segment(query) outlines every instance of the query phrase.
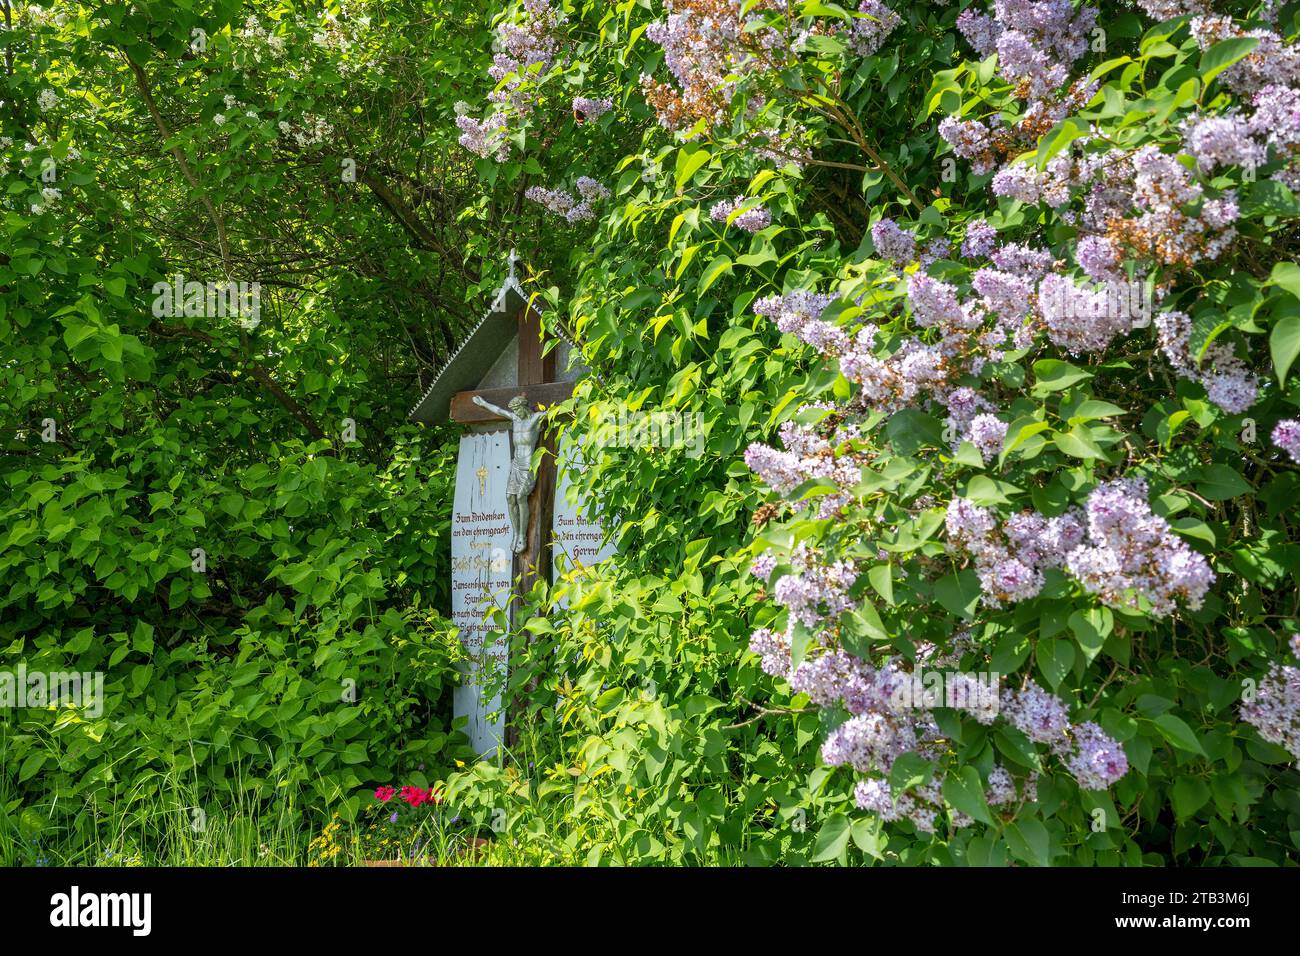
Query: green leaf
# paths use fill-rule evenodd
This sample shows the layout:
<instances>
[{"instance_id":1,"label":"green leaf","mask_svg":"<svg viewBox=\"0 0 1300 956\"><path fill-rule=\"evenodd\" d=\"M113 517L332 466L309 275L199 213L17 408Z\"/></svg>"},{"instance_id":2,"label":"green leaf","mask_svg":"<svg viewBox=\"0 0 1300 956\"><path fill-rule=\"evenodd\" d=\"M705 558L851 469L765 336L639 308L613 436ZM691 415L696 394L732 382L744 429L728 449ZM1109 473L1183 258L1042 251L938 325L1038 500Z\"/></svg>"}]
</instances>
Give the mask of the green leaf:
<instances>
[{"instance_id":1,"label":"green leaf","mask_svg":"<svg viewBox=\"0 0 1300 956\"><path fill-rule=\"evenodd\" d=\"M812 858L813 862L824 862L843 859L851 833L850 820L844 813L836 812L829 817L819 829Z\"/></svg>"},{"instance_id":2,"label":"green leaf","mask_svg":"<svg viewBox=\"0 0 1300 956\"><path fill-rule=\"evenodd\" d=\"M890 788L893 793L900 794L907 790L924 784L931 779L934 771L934 765L914 751L907 751L900 755L891 767L890 776Z\"/></svg>"},{"instance_id":3,"label":"green leaf","mask_svg":"<svg viewBox=\"0 0 1300 956\"><path fill-rule=\"evenodd\" d=\"M967 618L972 617L980 596L980 586L978 578L974 570L969 568L957 573L948 575L934 583L935 597L943 607L952 613Z\"/></svg>"},{"instance_id":4,"label":"green leaf","mask_svg":"<svg viewBox=\"0 0 1300 956\"><path fill-rule=\"evenodd\" d=\"M725 255L721 255L716 258L705 268L698 290L701 295L719 278L732 270L733 266L730 258Z\"/></svg>"},{"instance_id":5,"label":"green leaf","mask_svg":"<svg viewBox=\"0 0 1300 956\"><path fill-rule=\"evenodd\" d=\"M1221 72L1244 58L1259 45L1259 39L1252 37L1234 37L1218 42L1202 54L1198 70L1207 85Z\"/></svg>"},{"instance_id":6,"label":"green leaf","mask_svg":"<svg viewBox=\"0 0 1300 956\"><path fill-rule=\"evenodd\" d=\"M1076 611L1069 617L1069 626L1087 662L1091 663L1101 650L1106 638L1113 628L1113 613L1106 607L1090 609L1086 611Z\"/></svg>"},{"instance_id":7,"label":"green leaf","mask_svg":"<svg viewBox=\"0 0 1300 956\"><path fill-rule=\"evenodd\" d=\"M946 447L938 420L916 409L906 408L895 413L890 419L886 427L886 433L895 450L904 455L911 455L926 446Z\"/></svg>"},{"instance_id":8,"label":"green leaf","mask_svg":"<svg viewBox=\"0 0 1300 956\"><path fill-rule=\"evenodd\" d=\"M1176 815L1180 821L1188 819L1208 801L1211 795L1209 787L1200 779L1188 776L1180 776L1174 784L1171 794L1172 802Z\"/></svg>"},{"instance_id":9,"label":"green leaf","mask_svg":"<svg viewBox=\"0 0 1300 956\"><path fill-rule=\"evenodd\" d=\"M709 151L701 148L689 153L680 149L677 156L676 187L679 192L711 158Z\"/></svg>"},{"instance_id":10,"label":"green leaf","mask_svg":"<svg viewBox=\"0 0 1300 956\"><path fill-rule=\"evenodd\" d=\"M1105 458L1105 453L1095 441L1089 431L1084 426L1076 425L1068 432L1054 432L1052 441L1063 452L1071 457L1087 460Z\"/></svg>"},{"instance_id":11,"label":"green leaf","mask_svg":"<svg viewBox=\"0 0 1300 956\"><path fill-rule=\"evenodd\" d=\"M1034 363L1035 384L1032 393L1037 397L1043 397L1052 392L1062 390L1078 383L1092 378L1093 374L1064 361L1053 359L1044 359Z\"/></svg>"},{"instance_id":12,"label":"green leaf","mask_svg":"<svg viewBox=\"0 0 1300 956\"><path fill-rule=\"evenodd\" d=\"M1207 756L1196 734L1183 720L1171 714L1166 713L1154 718L1152 722L1167 741L1180 749L1203 756Z\"/></svg>"},{"instance_id":13,"label":"green leaf","mask_svg":"<svg viewBox=\"0 0 1300 956\"><path fill-rule=\"evenodd\" d=\"M1034 435L1049 430L1051 426L1048 422L1032 418L1017 420L1009 427L999 459L999 464L1003 463L1008 455Z\"/></svg>"},{"instance_id":14,"label":"green leaf","mask_svg":"<svg viewBox=\"0 0 1300 956\"><path fill-rule=\"evenodd\" d=\"M965 766L956 774L949 774L943 783L943 798L956 809L980 822L991 825L993 820L987 804L984 788L978 771L973 766Z\"/></svg>"},{"instance_id":15,"label":"green leaf","mask_svg":"<svg viewBox=\"0 0 1300 956\"><path fill-rule=\"evenodd\" d=\"M1010 824L1005 831L1005 839L1013 855L1022 860L1036 866L1047 867L1050 863L1050 838L1046 827L1038 820L1026 819Z\"/></svg>"},{"instance_id":16,"label":"green leaf","mask_svg":"<svg viewBox=\"0 0 1300 956\"><path fill-rule=\"evenodd\" d=\"M1056 690L1072 667L1075 660L1075 649L1073 643L1065 640L1051 639L1039 639L1036 649L1036 659L1040 670L1052 689Z\"/></svg>"},{"instance_id":17,"label":"green leaf","mask_svg":"<svg viewBox=\"0 0 1300 956\"><path fill-rule=\"evenodd\" d=\"M47 759L47 754L41 752L37 752L29 755L23 762L19 770L17 779L20 783L32 777L40 769Z\"/></svg>"},{"instance_id":18,"label":"green leaf","mask_svg":"<svg viewBox=\"0 0 1300 956\"><path fill-rule=\"evenodd\" d=\"M1088 123L1076 117L1069 117L1060 122L1042 138L1037 151L1037 168L1042 171L1048 162L1072 142L1087 133L1089 128Z\"/></svg>"},{"instance_id":19,"label":"green leaf","mask_svg":"<svg viewBox=\"0 0 1300 956\"><path fill-rule=\"evenodd\" d=\"M1072 425L1078 423L1102 418L1118 416L1125 414L1125 410L1111 403L1089 398L1077 406L1070 414L1069 421Z\"/></svg>"},{"instance_id":20,"label":"green leaf","mask_svg":"<svg viewBox=\"0 0 1300 956\"><path fill-rule=\"evenodd\" d=\"M868 580L873 588L888 605L894 605L892 573L890 563L874 565L868 572Z\"/></svg>"},{"instance_id":21,"label":"green leaf","mask_svg":"<svg viewBox=\"0 0 1300 956\"><path fill-rule=\"evenodd\" d=\"M74 349L97 332L97 328L93 325L81 323L69 323L63 332L63 339L69 349Z\"/></svg>"},{"instance_id":22,"label":"green leaf","mask_svg":"<svg viewBox=\"0 0 1300 956\"><path fill-rule=\"evenodd\" d=\"M1294 262L1279 262L1274 266L1266 285L1277 285L1300 300L1300 265Z\"/></svg>"},{"instance_id":23,"label":"green leaf","mask_svg":"<svg viewBox=\"0 0 1300 956\"><path fill-rule=\"evenodd\" d=\"M1222 501L1248 494L1253 488L1237 470L1226 464L1213 464L1204 469L1196 483L1197 491L1209 501Z\"/></svg>"},{"instance_id":24,"label":"green leaf","mask_svg":"<svg viewBox=\"0 0 1300 956\"><path fill-rule=\"evenodd\" d=\"M1287 375L1298 354L1300 354L1300 313L1294 313L1285 316L1276 323L1270 334L1269 344L1273 365L1280 384L1285 385Z\"/></svg>"}]
</instances>

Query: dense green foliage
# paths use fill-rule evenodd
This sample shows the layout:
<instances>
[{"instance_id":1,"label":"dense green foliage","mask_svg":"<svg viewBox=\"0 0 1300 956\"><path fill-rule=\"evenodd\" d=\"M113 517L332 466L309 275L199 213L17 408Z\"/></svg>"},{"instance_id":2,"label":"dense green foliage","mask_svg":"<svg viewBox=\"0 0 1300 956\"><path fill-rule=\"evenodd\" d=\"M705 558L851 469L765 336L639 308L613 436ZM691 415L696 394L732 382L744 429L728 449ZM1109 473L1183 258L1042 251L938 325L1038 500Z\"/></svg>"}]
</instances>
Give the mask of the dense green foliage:
<instances>
[{"instance_id":1,"label":"dense green foliage","mask_svg":"<svg viewBox=\"0 0 1300 956\"><path fill-rule=\"evenodd\" d=\"M1015 117L1023 104L954 27L962 4L895 5L903 23L868 55L823 28L780 68L740 71L735 98L670 130L657 121L664 52L645 32L665 15L658 2L570 3L552 34L562 55L521 77L491 78L493 26L534 22L525 9L422 3L138 2L5 4L0 399L0 667L106 672L104 715L29 709L0 713L3 819L20 823L23 861L114 816L207 813L280 803L317 830L337 813L350 820L376 784L445 782L448 812L512 840L526 862L1035 864L1282 863L1295 858L1300 821L1295 759L1237 717L1244 680L1260 681L1296 632L1295 467L1267 443L1270 428L1300 403L1288 366L1296 351L1295 196L1273 179L1220 174L1243 198L1238 240L1221 259L1161 273L1169 306L1191 313L1198 348L1232 340L1266 380L1248 426L1167 367L1148 328L1083 356L1038 339L962 381L994 397L1011 427L992 461L945 435L942 409L849 410L863 434L833 453L861 467L846 510L818 519L825 481L773 494L742 457L788 421L838 423L861 389L837 364L753 311L759 298L813 288L835 299L823 317L851 332L870 320L890 349L915 331L905 269L881 256L870 230L883 216L956 247L976 219L1070 263L1076 230L1053 209L995 195L937 133L946 115ZM446 613L453 435L406 425L406 411L502 277L509 247L529 264L528 287L579 336L589 374L553 422L584 438L589 463L578 484L606 510L620 557L533 591L512 635L521 735L502 765L473 764L449 721L456 643ZM964 668L1038 681L1123 744L1130 770L1110 790L1085 790L1021 733L939 707L943 759L900 761L891 781L899 791L939 781L947 806L975 822L926 833L857 808L852 771L823 764L819 748L846 716L767 675L747 646L755 627L786 625L750 560L772 550L783 568L799 542L858 564L857 610L837 623L838 640L863 659L914 662L922 642L949 651L969 631ZM1162 514L1219 575L1202 609L1165 616L1107 606L1059 574L1033 599L999 608L980 602L975 570L945 546L944 509L958 495L1007 515L1028 507L1059 514L1110 477L1143 475ZM1215 79L1236 50L1202 53L1183 20L1164 27L1125 3L1100 3L1104 37L1074 67L1104 83L1079 112L1107 144L1178 148L1177 123L1197 109L1221 113L1240 99ZM186 278L261 282L261 321L156 314L154 283ZM670 415L699 429L702 451L611 440L608 423L627 413ZM589 220L565 221L524 196L531 186L574 191L582 175L608 187ZM983 791L994 763L1039 776L1036 801L990 809ZM1066 118L1019 144L1036 164L1087 144L1087 127ZM476 157L459 143L458 117L503 116L501 152ZM752 233L708 210L741 194L771 212L771 224ZM967 291L973 269L957 255L938 257L930 272ZM849 22L840 6L794 4L811 25ZM574 96L613 100L602 116L575 113ZM1275 30L1296 34L1295 4L1281 7Z\"/></svg>"}]
</instances>

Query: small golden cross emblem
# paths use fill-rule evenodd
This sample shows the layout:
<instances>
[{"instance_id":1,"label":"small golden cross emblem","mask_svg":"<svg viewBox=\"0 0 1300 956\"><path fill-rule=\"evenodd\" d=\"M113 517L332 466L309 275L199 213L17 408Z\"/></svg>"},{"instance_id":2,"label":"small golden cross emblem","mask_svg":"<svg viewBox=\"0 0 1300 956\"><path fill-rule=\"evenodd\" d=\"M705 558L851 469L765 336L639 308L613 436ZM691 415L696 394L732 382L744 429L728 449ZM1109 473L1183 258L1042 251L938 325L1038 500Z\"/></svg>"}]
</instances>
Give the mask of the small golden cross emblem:
<instances>
[{"instance_id":1,"label":"small golden cross emblem","mask_svg":"<svg viewBox=\"0 0 1300 956\"><path fill-rule=\"evenodd\" d=\"M480 495L485 494L486 488L486 482L488 475L488 471L485 466L481 466L475 473L479 481L480 491Z\"/></svg>"}]
</instances>

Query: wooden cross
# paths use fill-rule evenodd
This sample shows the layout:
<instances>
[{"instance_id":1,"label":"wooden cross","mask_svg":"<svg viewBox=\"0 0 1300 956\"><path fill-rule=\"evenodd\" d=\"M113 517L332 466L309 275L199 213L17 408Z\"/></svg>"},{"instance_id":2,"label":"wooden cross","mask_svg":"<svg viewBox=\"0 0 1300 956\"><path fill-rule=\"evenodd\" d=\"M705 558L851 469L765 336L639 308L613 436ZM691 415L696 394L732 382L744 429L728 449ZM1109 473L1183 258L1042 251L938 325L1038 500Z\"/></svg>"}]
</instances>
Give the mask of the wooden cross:
<instances>
[{"instance_id":1,"label":"wooden cross","mask_svg":"<svg viewBox=\"0 0 1300 956\"><path fill-rule=\"evenodd\" d=\"M514 397L522 395L534 410L541 406L549 407L570 397L574 383L556 381L555 351L547 351L540 311L530 303L525 305L517 318L518 344L517 386L463 391L451 396L449 418L467 424L486 424L503 420L473 401L477 395L504 409ZM551 567L550 540L556 479L556 437L547 430L537 444L544 453L536 469L536 481L529 498L529 516L524 550L513 556L514 597L523 598L539 580L550 581ZM515 740L514 720L507 719L507 740L511 745ZM517 259L512 252L510 263L512 279Z\"/></svg>"}]
</instances>

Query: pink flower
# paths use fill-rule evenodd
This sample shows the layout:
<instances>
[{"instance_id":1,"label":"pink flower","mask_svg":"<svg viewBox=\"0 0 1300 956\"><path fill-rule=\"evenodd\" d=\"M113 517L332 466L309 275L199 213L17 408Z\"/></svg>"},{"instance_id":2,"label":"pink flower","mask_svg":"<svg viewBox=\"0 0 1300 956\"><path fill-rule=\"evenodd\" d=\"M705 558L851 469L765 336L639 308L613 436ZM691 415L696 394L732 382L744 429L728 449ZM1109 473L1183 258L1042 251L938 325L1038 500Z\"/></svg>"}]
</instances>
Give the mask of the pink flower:
<instances>
[{"instance_id":1,"label":"pink flower","mask_svg":"<svg viewBox=\"0 0 1300 956\"><path fill-rule=\"evenodd\" d=\"M387 802L393 798L397 791L393 787L387 786L383 786L376 789L374 796L381 802Z\"/></svg>"}]
</instances>

